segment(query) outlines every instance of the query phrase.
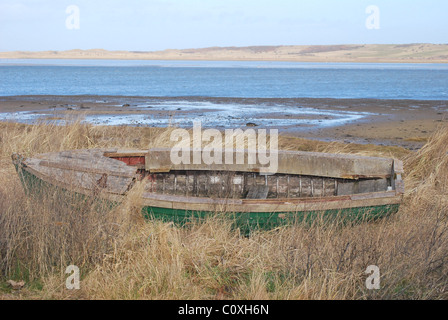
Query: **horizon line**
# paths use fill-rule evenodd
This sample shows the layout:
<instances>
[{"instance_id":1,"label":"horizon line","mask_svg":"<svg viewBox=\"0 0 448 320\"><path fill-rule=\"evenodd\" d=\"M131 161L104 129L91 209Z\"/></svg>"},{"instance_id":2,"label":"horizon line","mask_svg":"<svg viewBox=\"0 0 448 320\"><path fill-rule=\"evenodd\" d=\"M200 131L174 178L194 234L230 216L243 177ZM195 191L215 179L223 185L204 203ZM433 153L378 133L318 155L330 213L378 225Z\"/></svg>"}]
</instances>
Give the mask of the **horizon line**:
<instances>
[{"instance_id":1,"label":"horizon line","mask_svg":"<svg viewBox=\"0 0 448 320\"><path fill-rule=\"evenodd\" d=\"M134 53L142 52L146 53L157 52L161 52L169 50L195 50L217 48L243 48L266 47L318 47L335 46L339 46L348 45L346 46L361 45L365 46L368 45L378 45L382 46L393 45L448 45L448 43L420 42L404 42L402 43L340 43L318 44L274 44L252 45L239 46L235 45L219 46L195 47L173 48L168 48L156 50L143 50L121 49L92 48L86 49L77 48L65 49L53 49L31 50L14 50L0 51L1 53L16 52L41 52L54 51L58 52L79 50L80 51L100 50L109 51L119 51L136 52Z\"/></svg>"}]
</instances>

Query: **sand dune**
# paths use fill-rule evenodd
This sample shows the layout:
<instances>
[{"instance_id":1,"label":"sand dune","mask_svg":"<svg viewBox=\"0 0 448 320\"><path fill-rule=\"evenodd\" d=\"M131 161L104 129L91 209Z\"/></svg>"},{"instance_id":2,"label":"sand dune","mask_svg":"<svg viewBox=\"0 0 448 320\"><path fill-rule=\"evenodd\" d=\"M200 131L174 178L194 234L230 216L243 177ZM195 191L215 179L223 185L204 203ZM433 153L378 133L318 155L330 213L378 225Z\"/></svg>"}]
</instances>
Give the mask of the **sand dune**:
<instances>
[{"instance_id":1,"label":"sand dune","mask_svg":"<svg viewBox=\"0 0 448 320\"><path fill-rule=\"evenodd\" d=\"M81 50L27 52L23 51L5 52L0 52L0 58L8 59L114 59L137 60L217 60L262 61L286 61L309 62L357 62L412 63L448 63L448 44L420 44L378 45L368 44L370 45L336 45L314 46L262 46L240 47L216 47L196 49L173 49L161 51L109 51L101 49Z\"/></svg>"}]
</instances>

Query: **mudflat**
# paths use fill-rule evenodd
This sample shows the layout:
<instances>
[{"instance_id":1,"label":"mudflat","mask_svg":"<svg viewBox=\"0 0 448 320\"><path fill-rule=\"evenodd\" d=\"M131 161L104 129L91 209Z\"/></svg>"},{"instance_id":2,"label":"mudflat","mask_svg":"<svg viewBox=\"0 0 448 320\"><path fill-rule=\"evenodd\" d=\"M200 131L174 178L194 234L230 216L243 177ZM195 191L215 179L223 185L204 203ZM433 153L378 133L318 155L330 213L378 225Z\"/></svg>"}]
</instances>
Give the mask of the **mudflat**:
<instances>
[{"instance_id":1,"label":"mudflat","mask_svg":"<svg viewBox=\"0 0 448 320\"><path fill-rule=\"evenodd\" d=\"M181 97L143 97L121 96L39 96L18 96L0 97L0 121L32 122L32 120L22 121L25 117L36 116L36 119L52 120L63 119L69 116L80 116L86 119L108 118L106 122L88 121L100 125L108 124L113 125L130 116L137 119L127 125L148 125L164 126L169 125L193 126L193 120L203 119L206 124L208 119L215 117L217 122L210 122L208 127L214 127L218 123L217 129L248 127L278 129L280 134L326 141L401 146L412 150L420 148L437 129L443 126L448 126L448 100L395 100L298 98L284 99L239 98ZM257 111L247 116L231 116L241 108ZM216 116L226 107L225 117L233 119L227 125ZM150 123L140 122L139 118L157 119Z\"/></svg>"}]
</instances>

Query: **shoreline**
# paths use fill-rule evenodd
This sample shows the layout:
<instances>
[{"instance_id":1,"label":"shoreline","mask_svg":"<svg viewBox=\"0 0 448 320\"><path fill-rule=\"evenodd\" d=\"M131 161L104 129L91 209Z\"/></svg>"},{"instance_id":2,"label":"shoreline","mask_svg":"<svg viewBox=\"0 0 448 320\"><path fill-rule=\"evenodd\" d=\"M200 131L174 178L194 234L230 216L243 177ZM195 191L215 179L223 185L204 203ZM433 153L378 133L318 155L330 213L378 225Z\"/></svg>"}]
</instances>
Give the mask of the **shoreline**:
<instances>
[{"instance_id":1,"label":"shoreline","mask_svg":"<svg viewBox=\"0 0 448 320\"><path fill-rule=\"evenodd\" d=\"M96 57L46 57L48 56L40 57L16 57L12 58L8 57L2 57L0 51L0 60L57 60L92 60L129 61L195 61L218 62L277 62L300 63L334 63L373 64L415 64L419 65L440 64L448 64L448 60L436 60L432 61L424 60L377 60L373 59L357 60L349 60L337 59L333 60L321 59L283 59L273 58L269 59L249 58L232 59L218 58L172 58L168 57L166 58L162 57L158 58L140 58L136 57L130 58Z\"/></svg>"},{"instance_id":2,"label":"shoreline","mask_svg":"<svg viewBox=\"0 0 448 320\"><path fill-rule=\"evenodd\" d=\"M248 124L254 124L254 129L278 129L280 135L299 137L307 139L353 143L399 146L412 150L420 148L438 127L448 125L448 100L402 100L380 99L336 99L314 98L225 98L203 97L159 97L86 95L74 96L32 95L28 96L0 96L0 115L16 113L18 117L25 115L49 120L60 119L69 116L81 116L87 119L106 119L93 124L100 125L113 125L118 121L129 119L137 122L126 125L144 126L146 124L132 119L149 119L146 125L163 127L170 123L193 124L193 120L202 120L206 127L215 127L221 130L228 128L249 128ZM247 115L233 116L238 110L242 115L253 111L249 119Z\"/></svg>"},{"instance_id":3,"label":"shoreline","mask_svg":"<svg viewBox=\"0 0 448 320\"><path fill-rule=\"evenodd\" d=\"M55 51L48 50L44 51L14 51L0 52L0 59L87 59L102 60L106 59L117 60L150 60L221 61L261 61L294 62L320 62L335 63L339 62L356 63L448 63L448 44L414 43L412 44L356 44L310 45L270 45L238 47L218 47L175 49L170 49L154 51L138 51L91 49L86 50L78 49Z\"/></svg>"}]
</instances>

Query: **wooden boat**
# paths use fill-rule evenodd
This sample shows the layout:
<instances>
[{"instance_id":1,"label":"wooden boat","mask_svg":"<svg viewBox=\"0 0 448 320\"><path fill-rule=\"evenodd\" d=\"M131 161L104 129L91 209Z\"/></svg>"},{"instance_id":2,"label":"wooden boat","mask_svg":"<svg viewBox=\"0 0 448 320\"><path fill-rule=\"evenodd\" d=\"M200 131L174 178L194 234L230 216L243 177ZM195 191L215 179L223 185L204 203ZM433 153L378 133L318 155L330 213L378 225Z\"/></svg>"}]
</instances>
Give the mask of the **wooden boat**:
<instances>
[{"instance_id":1,"label":"wooden boat","mask_svg":"<svg viewBox=\"0 0 448 320\"><path fill-rule=\"evenodd\" d=\"M91 149L42 154L25 159L18 155L13 155L13 161L26 192L35 194L48 186L86 196L98 196L114 203L120 203L138 180L146 183L142 198L144 216L182 224L211 215L224 213L233 217L238 227L247 230L255 228L272 228L319 216L330 218L340 217L350 220L374 219L392 214L398 210L404 190L402 162L394 159L308 152L278 151L278 171L274 174L261 174L265 169L260 163L249 165L223 165L173 164L170 160L170 149L130 150L107 150ZM248 151L238 151L246 156Z\"/></svg>"}]
</instances>

